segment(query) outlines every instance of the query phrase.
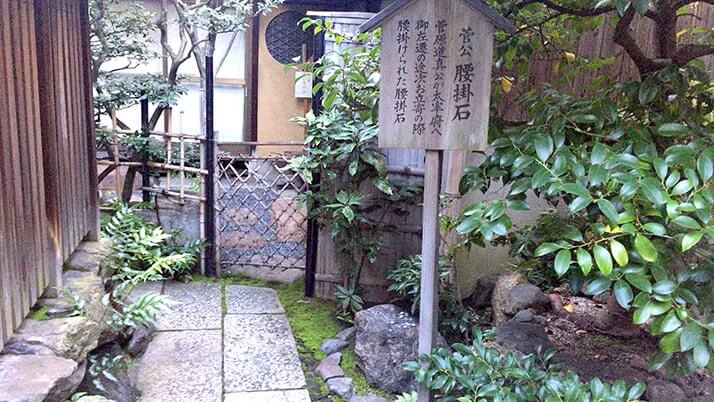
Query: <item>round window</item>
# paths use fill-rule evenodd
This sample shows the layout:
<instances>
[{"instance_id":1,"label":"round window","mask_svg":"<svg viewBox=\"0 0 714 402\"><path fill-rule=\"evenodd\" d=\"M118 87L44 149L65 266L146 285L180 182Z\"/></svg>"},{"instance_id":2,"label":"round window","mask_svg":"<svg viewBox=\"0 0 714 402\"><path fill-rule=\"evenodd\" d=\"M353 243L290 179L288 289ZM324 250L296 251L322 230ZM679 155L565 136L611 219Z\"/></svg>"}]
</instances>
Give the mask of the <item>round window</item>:
<instances>
[{"instance_id":1,"label":"round window","mask_svg":"<svg viewBox=\"0 0 714 402\"><path fill-rule=\"evenodd\" d=\"M303 31L298 22L306 16L302 13L297 11L286 11L274 17L267 26L266 33L266 42L269 53L274 59L282 64L288 64L293 62L302 56L302 47L304 43L307 47L307 54L309 57L312 53L312 35L308 32Z\"/></svg>"}]
</instances>

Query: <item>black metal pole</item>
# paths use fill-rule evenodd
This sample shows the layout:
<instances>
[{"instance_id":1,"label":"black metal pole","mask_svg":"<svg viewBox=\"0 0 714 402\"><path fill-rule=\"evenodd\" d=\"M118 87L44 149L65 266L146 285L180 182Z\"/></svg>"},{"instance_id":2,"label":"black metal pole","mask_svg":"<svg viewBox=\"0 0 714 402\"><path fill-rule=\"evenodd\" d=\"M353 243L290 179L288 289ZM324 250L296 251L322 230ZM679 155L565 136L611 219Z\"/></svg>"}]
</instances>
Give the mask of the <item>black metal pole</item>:
<instances>
[{"instance_id":1,"label":"black metal pole","mask_svg":"<svg viewBox=\"0 0 714 402\"><path fill-rule=\"evenodd\" d=\"M206 138L205 149L205 159L207 174L205 180L205 194L206 198L204 230L207 243L205 255L205 273L208 277L217 275L219 271L216 266L216 249L215 203L215 187L216 145L214 127L214 111L213 58L211 55L205 57L205 134Z\"/></svg>"},{"instance_id":2,"label":"black metal pole","mask_svg":"<svg viewBox=\"0 0 714 402\"><path fill-rule=\"evenodd\" d=\"M144 148L141 155L142 159L142 198L143 202L151 202L151 193L146 189L151 186L149 174L148 162L149 156L148 148L149 144L149 105L148 98L144 97L140 100L141 118L141 136L145 139Z\"/></svg>"},{"instance_id":3,"label":"black metal pole","mask_svg":"<svg viewBox=\"0 0 714 402\"><path fill-rule=\"evenodd\" d=\"M305 287L304 292L306 297L314 297L317 259L319 227L317 217L312 217L308 219L307 226L306 264L305 275ZM313 59L317 60L323 56L325 44L324 32L320 32L314 39L313 46ZM321 88L313 97L312 102L312 109L315 114L319 114L321 110L322 94ZM320 181L320 174L313 175L313 181L309 184L312 191L315 192L319 191ZM321 81L318 76L315 83L316 84ZM319 205L312 205L311 208L317 208Z\"/></svg>"}]
</instances>

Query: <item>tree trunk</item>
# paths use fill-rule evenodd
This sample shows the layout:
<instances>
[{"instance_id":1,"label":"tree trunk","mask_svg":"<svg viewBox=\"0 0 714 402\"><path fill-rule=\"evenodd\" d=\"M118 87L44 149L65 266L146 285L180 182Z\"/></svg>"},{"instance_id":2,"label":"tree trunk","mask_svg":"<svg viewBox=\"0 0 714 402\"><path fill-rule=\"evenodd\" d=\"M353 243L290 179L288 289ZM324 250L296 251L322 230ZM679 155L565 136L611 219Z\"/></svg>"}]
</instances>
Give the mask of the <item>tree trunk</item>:
<instances>
[{"instance_id":1,"label":"tree trunk","mask_svg":"<svg viewBox=\"0 0 714 402\"><path fill-rule=\"evenodd\" d=\"M133 187L136 175L137 170L135 166L129 166L126 173L121 197L121 201L124 203L129 203L133 192Z\"/></svg>"}]
</instances>

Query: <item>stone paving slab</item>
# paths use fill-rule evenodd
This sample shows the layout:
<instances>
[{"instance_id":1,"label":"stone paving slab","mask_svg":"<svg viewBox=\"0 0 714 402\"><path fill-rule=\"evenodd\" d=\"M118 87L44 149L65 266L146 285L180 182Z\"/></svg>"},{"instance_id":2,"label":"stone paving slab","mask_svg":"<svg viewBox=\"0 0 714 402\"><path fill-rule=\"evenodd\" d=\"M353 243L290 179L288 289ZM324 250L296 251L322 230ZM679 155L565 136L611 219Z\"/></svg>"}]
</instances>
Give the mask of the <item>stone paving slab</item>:
<instances>
[{"instance_id":1,"label":"stone paving slab","mask_svg":"<svg viewBox=\"0 0 714 402\"><path fill-rule=\"evenodd\" d=\"M163 294L168 298L169 304L168 309L158 317L156 327L158 331L177 330L220 329L222 312L220 284L195 282L187 283L171 281L165 284Z\"/></svg>"},{"instance_id":2,"label":"stone paving slab","mask_svg":"<svg viewBox=\"0 0 714 402\"><path fill-rule=\"evenodd\" d=\"M286 391L271 391L245 392L226 394L225 397L224 402L310 402L309 394L307 390L288 390Z\"/></svg>"},{"instance_id":3,"label":"stone paving slab","mask_svg":"<svg viewBox=\"0 0 714 402\"><path fill-rule=\"evenodd\" d=\"M195 330L193 331L161 332L155 334L145 353L138 362L132 373L141 396L138 402L222 402L221 375L222 343L221 330Z\"/></svg>"},{"instance_id":4,"label":"stone paving slab","mask_svg":"<svg viewBox=\"0 0 714 402\"><path fill-rule=\"evenodd\" d=\"M275 290L268 288L263 288L235 285L230 285L226 287L226 305L228 314L284 314L285 311L280 303Z\"/></svg>"},{"instance_id":5,"label":"stone paving slab","mask_svg":"<svg viewBox=\"0 0 714 402\"><path fill-rule=\"evenodd\" d=\"M286 318L281 315L226 315L224 319L224 393L250 391L286 390L302 388L306 386L305 380L295 343Z\"/></svg>"}]
</instances>

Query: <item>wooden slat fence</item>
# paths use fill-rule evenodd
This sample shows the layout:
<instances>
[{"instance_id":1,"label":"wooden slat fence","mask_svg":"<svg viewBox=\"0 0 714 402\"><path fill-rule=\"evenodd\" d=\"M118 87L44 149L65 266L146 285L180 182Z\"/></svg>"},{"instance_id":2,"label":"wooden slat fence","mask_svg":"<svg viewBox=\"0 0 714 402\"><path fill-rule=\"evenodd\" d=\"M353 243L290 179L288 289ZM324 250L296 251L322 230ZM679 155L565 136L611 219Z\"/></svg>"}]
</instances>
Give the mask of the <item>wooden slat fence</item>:
<instances>
[{"instance_id":1,"label":"wooden slat fence","mask_svg":"<svg viewBox=\"0 0 714 402\"><path fill-rule=\"evenodd\" d=\"M88 157L94 146L91 101L91 85L89 76L86 1L64 0L2 0L0 4L0 119L0 267L0 348L46 289L61 286L61 265L87 234L96 231L97 220L96 199L96 169L94 159Z\"/></svg>"}]
</instances>

